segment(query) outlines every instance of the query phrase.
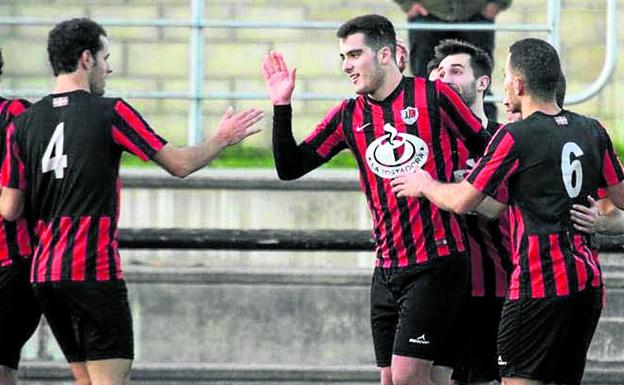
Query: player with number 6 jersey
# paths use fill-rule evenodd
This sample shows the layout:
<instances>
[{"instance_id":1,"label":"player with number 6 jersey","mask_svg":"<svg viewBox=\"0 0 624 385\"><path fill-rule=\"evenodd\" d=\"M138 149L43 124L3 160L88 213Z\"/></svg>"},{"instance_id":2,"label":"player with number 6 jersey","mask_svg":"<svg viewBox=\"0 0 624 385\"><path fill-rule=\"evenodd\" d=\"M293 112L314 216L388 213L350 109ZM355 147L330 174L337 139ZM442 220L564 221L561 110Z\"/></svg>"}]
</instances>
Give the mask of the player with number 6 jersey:
<instances>
[{"instance_id":1,"label":"player with number 6 jersey","mask_svg":"<svg viewBox=\"0 0 624 385\"><path fill-rule=\"evenodd\" d=\"M508 294L503 308L498 338L498 363L503 381L520 385L540 383L580 385L583 374L587 353L601 313L604 287L598 255L587 234L574 228L569 212L574 204L584 203L588 196L596 197L600 188L606 188L615 205L624 208L624 171L606 131L598 121L560 108L555 99L557 85L562 75L558 54L548 43L537 39L523 39L511 45L505 68L505 95L513 112L521 112L524 120L502 127L492 139L485 153L464 182L453 184L441 184L422 171L391 182L397 196L425 196L441 207L460 213L470 211L487 195L492 196L502 187L507 187L509 194L511 243L513 270Z\"/></svg>"}]
</instances>

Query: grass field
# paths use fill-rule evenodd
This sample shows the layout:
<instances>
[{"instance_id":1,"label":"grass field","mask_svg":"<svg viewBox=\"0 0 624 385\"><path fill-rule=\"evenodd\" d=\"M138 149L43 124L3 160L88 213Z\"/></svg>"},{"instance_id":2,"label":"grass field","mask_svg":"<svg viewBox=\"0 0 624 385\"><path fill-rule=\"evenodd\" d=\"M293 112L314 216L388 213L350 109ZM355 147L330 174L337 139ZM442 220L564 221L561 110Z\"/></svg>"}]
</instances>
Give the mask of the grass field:
<instances>
[{"instance_id":1,"label":"grass field","mask_svg":"<svg viewBox=\"0 0 624 385\"><path fill-rule=\"evenodd\" d=\"M257 147L240 146L236 146L227 149L216 159L211 163L209 167L216 168L274 168L274 163L272 154L270 149ZM331 168L356 168L357 165L352 155L349 151L343 151L322 167ZM156 167L153 163L149 162L145 163L138 158L125 153L122 159L122 167ZM615 141L614 144L619 155L620 159L624 159L624 143Z\"/></svg>"}]
</instances>

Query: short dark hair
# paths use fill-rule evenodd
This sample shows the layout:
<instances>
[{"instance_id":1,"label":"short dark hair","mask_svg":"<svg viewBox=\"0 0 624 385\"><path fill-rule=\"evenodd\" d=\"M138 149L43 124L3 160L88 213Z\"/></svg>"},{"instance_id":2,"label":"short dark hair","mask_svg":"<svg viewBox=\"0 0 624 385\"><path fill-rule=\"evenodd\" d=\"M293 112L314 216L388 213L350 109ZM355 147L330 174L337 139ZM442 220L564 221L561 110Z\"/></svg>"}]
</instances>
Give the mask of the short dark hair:
<instances>
[{"instance_id":1,"label":"short dark hair","mask_svg":"<svg viewBox=\"0 0 624 385\"><path fill-rule=\"evenodd\" d=\"M70 73L76 70L79 58L85 50L89 50L94 56L103 47L99 36L107 36L106 32L102 26L95 22L87 18L75 18L58 23L50 32L48 36L48 43L47 48L49 60L55 76L65 73Z\"/></svg>"},{"instance_id":2,"label":"short dark hair","mask_svg":"<svg viewBox=\"0 0 624 385\"><path fill-rule=\"evenodd\" d=\"M472 44L462 41L454 39L445 39L435 46L434 51L434 59L436 59L438 64L447 56L459 54L467 54L471 60L471 66L476 77L485 76L491 77L493 65L490 55L484 50Z\"/></svg>"},{"instance_id":3,"label":"short dark hair","mask_svg":"<svg viewBox=\"0 0 624 385\"><path fill-rule=\"evenodd\" d=\"M441 61L434 57L427 62L426 69L426 78L428 79L432 72L438 68Z\"/></svg>"},{"instance_id":4,"label":"short dark hair","mask_svg":"<svg viewBox=\"0 0 624 385\"><path fill-rule=\"evenodd\" d=\"M566 80L565 75L561 72L558 80L555 93L555 97L557 105L561 108L563 108L564 103L565 99L567 84Z\"/></svg>"},{"instance_id":5,"label":"short dark hair","mask_svg":"<svg viewBox=\"0 0 624 385\"><path fill-rule=\"evenodd\" d=\"M2 52L2 50L0 47L0 76L1 76L3 72L2 72L4 64Z\"/></svg>"},{"instance_id":6,"label":"short dark hair","mask_svg":"<svg viewBox=\"0 0 624 385\"><path fill-rule=\"evenodd\" d=\"M384 46L388 46L391 50L393 57L396 55L396 34L392 23L384 16L373 14L356 17L344 23L338 30L336 34L337 37L343 39L356 33L364 33L366 44L376 52Z\"/></svg>"},{"instance_id":7,"label":"short dark hair","mask_svg":"<svg viewBox=\"0 0 624 385\"><path fill-rule=\"evenodd\" d=\"M528 94L541 100L546 101L554 99L557 86L562 73L559 57L557 51L547 42L539 39L531 38L526 38L516 42L509 48L511 70L515 72L522 77L526 85Z\"/></svg>"}]
</instances>

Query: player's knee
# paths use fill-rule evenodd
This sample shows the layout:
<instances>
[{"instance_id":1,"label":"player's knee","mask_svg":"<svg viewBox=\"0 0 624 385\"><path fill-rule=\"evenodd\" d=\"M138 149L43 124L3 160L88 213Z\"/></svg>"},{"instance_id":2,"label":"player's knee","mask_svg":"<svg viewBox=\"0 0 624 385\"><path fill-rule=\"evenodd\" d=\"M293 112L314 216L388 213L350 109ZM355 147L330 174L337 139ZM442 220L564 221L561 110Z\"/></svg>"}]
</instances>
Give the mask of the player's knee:
<instances>
[{"instance_id":1,"label":"player's knee","mask_svg":"<svg viewBox=\"0 0 624 385\"><path fill-rule=\"evenodd\" d=\"M431 383L429 378L429 374L421 370L404 370L400 369L394 370L393 368L392 373L392 385L430 385Z\"/></svg>"}]
</instances>

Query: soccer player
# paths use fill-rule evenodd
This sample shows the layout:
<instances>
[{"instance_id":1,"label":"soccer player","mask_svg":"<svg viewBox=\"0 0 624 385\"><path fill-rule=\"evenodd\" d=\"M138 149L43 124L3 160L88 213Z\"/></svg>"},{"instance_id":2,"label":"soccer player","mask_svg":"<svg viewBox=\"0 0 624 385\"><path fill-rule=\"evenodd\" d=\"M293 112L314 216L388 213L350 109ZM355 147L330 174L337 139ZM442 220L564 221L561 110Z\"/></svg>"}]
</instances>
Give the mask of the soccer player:
<instances>
[{"instance_id":1,"label":"soccer player","mask_svg":"<svg viewBox=\"0 0 624 385\"><path fill-rule=\"evenodd\" d=\"M41 316L41 312L29 282L29 275L32 251L31 242L31 235L25 218L21 217L14 221L5 221L0 218L0 385L14 385L16 381L16 372L20 359L22 348L35 331ZM21 99L10 100L0 97L0 138L5 138L7 125L17 116L25 111L31 105L28 101ZM2 53L0 49L0 74L1 76L4 63ZM0 157L5 151L5 146L0 146Z\"/></svg>"},{"instance_id":2,"label":"soccer player","mask_svg":"<svg viewBox=\"0 0 624 385\"><path fill-rule=\"evenodd\" d=\"M587 235L575 229L570 218L569 210L590 195L595 196L600 187L606 188L615 205L624 208L624 172L605 129L595 120L560 108L555 101L556 88L561 72L558 54L548 43L537 39L524 39L511 45L505 68L505 94L514 112L521 111L524 119L501 128L491 141L486 152L464 182L452 184L436 182L424 169L392 181L393 191L399 196L426 197L440 207L460 213L471 211L486 194L491 196L503 185L509 189L513 271L499 329L498 344L498 364L504 384L580 384L584 369L587 352L602 309L603 286L599 258Z\"/></svg>"},{"instance_id":3,"label":"soccer player","mask_svg":"<svg viewBox=\"0 0 624 385\"><path fill-rule=\"evenodd\" d=\"M127 151L145 160L152 159L173 175L183 177L205 166L225 148L258 131L253 125L261 119L263 112L253 109L235 114L228 108L212 138L196 146L176 148L156 134L138 112L122 99L103 97L106 79L112 71L109 62L109 42L105 30L98 24L85 18L62 21L52 29L48 37L48 55L56 80L54 91L13 121L7 130L7 153L2 168L2 194L0 198L0 212L5 219L13 220L25 212L32 220L39 241L34 251L31 280L41 307L78 383L117 385L126 384L133 357L133 335L131 315L117 245L117 222L119 214L119 164L122 151Z\"/></svg>"},{"instance_id":4,"label":"soccer player","mask_svg":"<svg viewBox=\"0 0 624 385\"><path fill-rule=\"evenodd\" d=\"M373 218L377 259L371 285L371 323L377 364L381 369L381 383L385 385L424 384L448 384L450 370L432 370L432 363L446 354L444 346L468 281L467 258L468 247L458 216L442 211L424 199L396 198L391 192L389 181L397 175L422 167L443 181L452 181L453 170L466 167L456 154L461 142L476 153L483 150L489 136L456 92L441 82L429 82L422 78L403 77L395 61L396 37L392 23L378 14L355 17L341 26L337 32L342 69L350 80L357 97L343 101L331 109L314 131L298 146L293 136L291 98L295 83L296 69L289 69L280 53L271 52L264 59L262 67L269 98L274 106L273 141L275 162L279 178L287 180L295 179L318 167L344 149L352 150L359 166L362 189L366 196Z\"/></svg>"},{"instance_id":5,"label":"soccer player","mask_svg":"<svg viewBox=\"0 0 624 385\"><path fill-rule=\"evenodd\" d=\"M464 300L458 320L458 327L454 330L453 339L463 342L458 344L457 362L451 363L454 369L452 378L459 384L484 384L500 380L497 361L497 335L502 307L508 284L508 273L511 269L509 234L509 226L506 214L497 219L491 220L478 215L465 215L465 220L470 248L471 286L470 295ZM483 125L493 135L500 127L499 123L487 119L484 108L484 95L491 83L492 62L488 54L483 50L469 43L451 39L446 39L436 46L433 60L439 64L432 74L457 90L464 101L481 120ZM471 168L482 154L467 154L462 150L462 156L469 156L467 163ZM469 170L457 170L455 180L461 182ZM506 201L505 190L503 196L497 198Z\"/></svg>"}]
</instances>

